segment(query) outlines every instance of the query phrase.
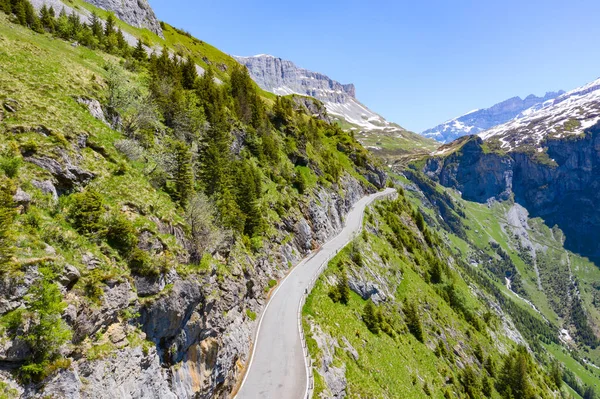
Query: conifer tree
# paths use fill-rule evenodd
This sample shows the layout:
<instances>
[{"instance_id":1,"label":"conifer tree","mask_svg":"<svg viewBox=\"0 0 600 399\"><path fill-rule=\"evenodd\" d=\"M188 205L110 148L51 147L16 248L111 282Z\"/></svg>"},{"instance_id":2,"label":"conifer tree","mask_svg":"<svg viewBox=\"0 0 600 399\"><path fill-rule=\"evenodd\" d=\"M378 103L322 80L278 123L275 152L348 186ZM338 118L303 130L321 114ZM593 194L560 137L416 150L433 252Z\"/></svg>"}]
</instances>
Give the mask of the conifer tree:
<instances>
[{"instance_id":1,"label":"conifer tree","mask_svg":"<svg viewBox=\"0 0 600 399\"><path fill-rule=\"evenodd\" d=\"M20 25L26 26L27 24L27 16L26 9L25 5L23 1L18 1L14 7L13 5L13 12L16 16L18 21Z\"/></svg>"},{"instance_id":2,"label":"conifer tree","mask_svg":"<svg viewBox=\"0 0 600 399\"><path fill-rule=\"evenodd\" d=\"M181 64L182 84L183 88L189 90L193 89L195 87L195 83L198 76L195 63L192 58L188 56L185 62Z\"/></svg>"},{"instance_id":3,"label":"conifer tree","mask_svg":"<svg viewBox=\"0 0 600 399\"><path fill-rule=\"evenodd\" d=\"M345 305L349 303L350 297L350 291L348 282L348 278L346 272L342 270L338 279L337 286L337 290L339 293L340 302Z\"/></svg>"},{"instance_id":4,"label":"conifer tree","mask_svg":"<svg viewBox=\"0 0 600 399\"><path fill-rule=\"evenodd\" d=\"M133 58L139 61L145 61L149 58L145 50L142 42L141 39L138 39L137 44L132 54Z\"/></svg>"},{"instance_id":5,"label":"conifer tree","mask_svg":"<svg viewBox=\"0 0 600 399\"><path fill-rule=\"evenodd\" d=\"M54 32L55 28L55 23L54 18L45 4L41 7L40 13L42 26L48 31L52 33Z\"/></svg>"},{"instance_id":6,"label":"conifer tree","mask_svg":"<svg viewBox=\"0 0 600 399\"><path fill-rule=\"evenodd\" d=\"M177 141L174 150L175 150L176 168L174 174L175 195L174 196L175 200L183 207L185 207L189 199L193 193L193 174L191 154L188 147L184 143Z\"/></svg>"},{"instance_id":7,"label":"conifer tree","mask_svg":"<svg viewBox=\"0 0 600 399\"><path fill-rule=\"evenodd\" d=\"M409 330L412 335L418 340L422 342L424 341L423 331L420 320L417 307L414 302L409 302L405 300L403 308L406 318L406 323Z\"/></svg>"},{"instance_id":8,"label":"conifer tree","mask_svg":"<svg viewBox=\"0 0 600 399\"><path fill-rule=\"evenodd\" d=\"M115 18L112 13L109 13L107 18L105 22L104 32L104 36L108 37L109 36L115 33L115 27L116 23Z\"/></svg>"},{"instance_id":9,"label":"conifer tree","mask_svg":"<svg viewBox=\"0 0 600 399\"><path fill-rule=\"evenodd\" d=\"M365 324L370 331L375 334L378 334L380 329L379 326L379 319L376 308L370 298L365 305L363 311L362 317Z\"/></svg>"},{"instance_id":10,"label":"conifer tree","mask_svg":"<svg viewBox=\"0 0 600 399\"><path fill-rule=\"evenodd\" d=\"M102 25L98 16L95 12L92 12L90 23L89 25L94 36L100 40L101 41L102 41L104 32Z\"/></svg>"},{"instance_id":11,"label":"conifer tree","mask_svg":"<svg viewBox=\"0 0 600 399\"><path fill-rule=\"evenodd\" d=\"M0 273L4 272L11 261L13 253L13 249L11 229L15 217L15 213L13 199L13 186L10 180L6 178L0 178Z\"/></svg>"}]
</instances>

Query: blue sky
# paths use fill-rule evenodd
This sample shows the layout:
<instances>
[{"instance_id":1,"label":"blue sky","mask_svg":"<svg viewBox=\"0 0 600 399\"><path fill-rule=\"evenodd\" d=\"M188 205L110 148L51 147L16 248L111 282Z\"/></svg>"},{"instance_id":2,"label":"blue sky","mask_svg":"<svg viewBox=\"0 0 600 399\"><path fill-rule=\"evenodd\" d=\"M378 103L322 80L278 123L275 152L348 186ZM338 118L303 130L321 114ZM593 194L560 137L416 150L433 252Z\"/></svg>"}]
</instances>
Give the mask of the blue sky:
<instances>
[{"instance_id":1,"label":"blue sky","mask_svg":"<svg viewBox=\"0 0 600 399\"><path fill-rule=\"evenodd\" d=\"M326 74L343 83L355 83L357 90L357 98L373 110L411 130L420 131L476 108L484 108L513 96L542 95L547 91L572 89L600 76L599 25L600 2L592 0L559 1L555 0L404 1L352 0L256 1L228 0L149 0L159 19L191 32L195 36L230 54L239 55L270 54L293 61L299 66Z\"/></svg>"}]
</instances>

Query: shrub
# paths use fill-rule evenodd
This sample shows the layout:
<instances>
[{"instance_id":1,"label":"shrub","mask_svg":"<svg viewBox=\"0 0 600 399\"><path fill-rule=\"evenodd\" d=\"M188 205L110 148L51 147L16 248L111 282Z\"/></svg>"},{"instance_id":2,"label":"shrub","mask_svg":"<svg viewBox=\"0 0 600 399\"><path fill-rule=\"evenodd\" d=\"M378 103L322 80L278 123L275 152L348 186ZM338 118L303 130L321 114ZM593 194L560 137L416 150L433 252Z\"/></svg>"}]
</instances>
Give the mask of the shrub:
<instances>
[{"instance_id":1,"label":"shrub","mask_svg":"<svg viewBox=\"0 0 600 399\"><path fill-rule=\"evenodd\" d=\"M144 251L138 248L134 248L131 253L129 259L129 266L132 272L138 275L150 277L157 276L160 272L157 267L153 265L148 254Z\"/></svg>"},{"instance_id":2,"label":"shrub","mask_svg":"<svg viewBox=\"0 0 600 399\"><path fill-rule=\"evenodd\" d=\"M106 239L109 245L119 252L120 255L124 257L128 257L137 245L138 241L137 233L135 228L131 222L127 218L120 214L113 214L107 223L106 234Z\"/></svg>"},{"instance_id":3,"label":"shrub","mask_svg":"<svg viewBox=\"0 0 600 399\"><path fill-rule=\"evenodd\" d=\"M4 172L7 177L12 178L16 177L20 168L22 164L22 158L13 156L11 157L0 157L0 169Z\"/></svg>"},{"instance_id":4,"label":"shrub","mask_svg":"<svg viewBox=\"0 0 600 399\"><path fill-rule=\"evenodd\" d=\"M423 331L419 316L417 307L415 303L406 301L405 300L403 308L406 318L406 323L408 328L410 332L415 338L421 342L424 342L424 338Z\"/></svg>"},{"instance_id":5,"label":"shrub","mask_svg":"<svg viewBox=\"0 0 600 399\"><path fill-rule=\"evenodd\" d=\"M246 314L250 320L255 321L257 317L257 314L249 309L246 309Z\"/></svg>"},{"instance_id":6,"label":"shrub","mask_svg":"<svg viewBox=\"0 0 600 399\"><path fill-rule=\"evenodd\" d=\"M363 321L369 330L374 334L378 334L380 329L380 315L377 308L370 299L369 299L365 305L362 317Z\"/></svg>"},{"instance_id":7,"label":"shrub","mask_svg":"<svg viewBox=\"0 0 600 399\"><path fill-rule=\"evenodd\" d=\"M68 212L69 219L73 227L82 234L88 235L101 232L102 228L101 220L104 213L102 198L98 193L93 190L89 189L80 193L73 194L71 197L71 205Z\"/></svg>"},{"instance_id":8,"label":"shrub","mask_svg":"<svg viewBox=\"0 0 600 399\"><path fill-rule=\"evenodd\" d=\"M333 286L331 288L328 295L335 303L339 302L345 305L349 302L350 296L350 291L348 283L348 279L346 273L342 270L338 276L337 283Z\"/></svg>"}]
</instances>

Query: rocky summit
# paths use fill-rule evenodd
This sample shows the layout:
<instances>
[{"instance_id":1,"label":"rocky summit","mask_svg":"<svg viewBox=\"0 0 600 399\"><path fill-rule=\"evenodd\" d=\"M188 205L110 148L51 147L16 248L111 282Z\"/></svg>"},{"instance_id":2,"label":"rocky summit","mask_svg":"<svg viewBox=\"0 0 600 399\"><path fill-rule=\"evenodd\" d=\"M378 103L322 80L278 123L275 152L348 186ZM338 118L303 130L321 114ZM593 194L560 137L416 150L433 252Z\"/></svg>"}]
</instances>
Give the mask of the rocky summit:
<instances>
[{"instance_id":1,"label":"rocky summit","mask_svg":"<svg viewBox=\"0 0 600 399\"><path fill-rule=\"evenodd\" d=\"M444 143L448 143L462 136L476 134L507 122L513 119L519 119L531 112L531 108L538 108L543 106L549 101L563 94L564 91L548 92L542 97L538 97L534 95L530 95L523 99L519 97L514 97L494 105L488 108L474 110L463 115L452 119L437 126L426 130L421 133L424 136L438 141Z\"/></svg>"}]
</instances>

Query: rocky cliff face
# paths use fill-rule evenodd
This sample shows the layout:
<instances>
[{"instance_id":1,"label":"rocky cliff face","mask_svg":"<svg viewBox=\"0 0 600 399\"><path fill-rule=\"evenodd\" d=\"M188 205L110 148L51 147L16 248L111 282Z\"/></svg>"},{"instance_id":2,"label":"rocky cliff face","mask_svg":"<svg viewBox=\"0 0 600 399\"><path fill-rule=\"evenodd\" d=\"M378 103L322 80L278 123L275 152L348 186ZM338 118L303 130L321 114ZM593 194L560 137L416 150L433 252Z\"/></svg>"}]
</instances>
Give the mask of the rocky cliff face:
<instances>
[{"instance_id":1,"label":"rocky cliff face","mask_svg":"<svg viewBox=\"0 0 600 399\"><path fill-rule=\"evenodd\" d=\"M117 17L133 27L146 28L151 31L162 37L162 30L159 21L147 0L85 0L94 6L114 12Z\"/></svg>"},{"instance_id":2,"label":"rocky cliff face","mask_svg":"<svg viewBox=\"0 0 600 399\"><path fill-rule=\"evenodd\" d=\"M492 153L486 154L481 139L475 136L470 136L462 141L460 151L455 152L444 158L432 158L428 160L423 170L428 176L438 180L442 185L457 188L468 201L484 202L493 197L501 199L508 199L511 193L513 174L513 161L509 156Z\"/></svg>"},{"instance_id":3,"label":"rocky cliff face","mask_svg":"<svg viewBox=\"0 0 600 399\"><path fill-rule=\"evenodd\" d=\"M353 84L342 84L320 73L310 71L298 67L290 61L267 55L259 55L252 57L234 57L241 63L246 65L252 77L261 88L279 95L296 94L301 94L311 96L325 102L331 102L341 104L345 103L355 98L355 88Z\"/></svg>"},{"instance_id":4,"label":"rocky cliff face","mask_svg":"<svg viewBox=\"0 0 600 399\"><path fill-rule=\"evenodd\" d=\"M352 177L345 175L337 189L319 189L276 227L278 233L257 257L251 257L233 247L229 260L230 275L225 278L212 274L181 274L174 270L155 278L136 277L131 281L116 278L106 283L100 305L91 306L68 291L81 276L68 270L59 278L70 305L65 311L65 317L74 332L74 342L85 343L88 336L102 336L102 352L75 355L70 368L59 372L41 386L14 386L23 398L56 397L69 399L88 398L177 398L228 398L244 370L257 321L251 314L260 314L268 295L263 289L271 279L279 279L302 258L341 230L345 216L354 203L366 194L369 189ZM0 308L6 312L23 306L28 287L40 277L35 264L26 270L22 279L0 279ZM10 382L9 371L29 356L28 347L18 336L0 343L0 377ZM91 254L83 254L81 261L91 270L101 267L102 260ZM157 220L159 231L185 239L178 227L164 225ZM135 310L132 318L126 318L123 313L127 308ZM19 201L27 203L26 193L20 193ZM57 175L69 174L65 169L55 170ZM55 253L53 248L46 248L49 254Z\"/></svg>"},{"instance_id":5,"label":"rocky cliff face","mask_svg":"<svg viewBox=\"0 0 600 399\"><path fill-rule=\"evenodd\" d=\"M553 99L564 93L562 90L558 92L548 92L542 97L530 95L523 99L519 97L514 97L494 105L488 108L475 110L466 114L450 120L433 128L424 131L421 135L434 139L443 143L447 143L463 136L477 134L483 131L504 123L514 118L518 118L524 111L534 107L541 107L545 102Z\"/></svg>"},{"instance_id":6,"label":"rocky cliff face","mask_svg":"<svg viewBox=\"0 0 600 399\"><path fill-rule=\"evenodd\" d=\"M149 3L145 0L85 0L89 3L97 7L114 13L116 17L130 25L140 28L145 28L163 38L164 38L160 23ZM56 15L64 8L67 14L74 12L80 15L82 22L88 22L90 15L88 11L80 7L75 7L69 2L63 2L60 0L32 0L31 3L36 9L40 9L43 5L54 8ZM135 45L138 39L124 31L125 38L131 45Z\"/></svg>"},{"instance_id":7,"label":"rocky cliff face","mask_svg":"<svg viewBox=\"0 0 600 399\"><path fill-rule=\"evenodd\" d=\"M329 113L352 125L359 130L384 130L405 131L399 126L389 122L359 102L356 98L356 91L353 84L342 84L321 73L311 71L298 67L292 62L269 55L258 55L250 57L235 57L237 61L246 66L253 80L264 90L280 95L298 94L316 98L324 103Z\"/></svg>"},{"instance_id":8,"label":"rocky cliff face","mask_svg":"<svg viewBox=\"0 0 600 399\"><path fill-rule=\"evenodd\" d=\"M557 225L566 233L566 248L600 261L600 246L595 238L600 231L600 212L595 205L600 199L599 163L600 159L600 79L599 79L525 110L519 117L474 136L461 139L441 147L426 162L422 171L445 185L460 190L465 199L481 202L494 198L502 200L514 195L514 200L525 207L533 217L542 217L549 227Z\"/></svg>"},{"instance_id":9,"label":"rocky cliff face","mask_svg":"<svg viewBox=\"0 0 600 399\"><path fill-rule=\"evenodd\" d=\"M461 149L447 156L435 157L428 160L422 170L445 186L458 189L464 198L471 201L484 202L491 198L504 200L514 196L514 201L527 209L532 217L541 217L549 227L556 225L565 233L566 238L565 247L596 261L600 261L600 244L596 238L600 230L600 211L596 205L600 202L600 125L595 125L583 135L561 139L551 138L545 141L546 153L514 151L507 153L496 153L486 148L486 144L479 137L470 137Z\"/></svg>"}]
</instances>

